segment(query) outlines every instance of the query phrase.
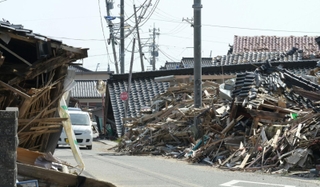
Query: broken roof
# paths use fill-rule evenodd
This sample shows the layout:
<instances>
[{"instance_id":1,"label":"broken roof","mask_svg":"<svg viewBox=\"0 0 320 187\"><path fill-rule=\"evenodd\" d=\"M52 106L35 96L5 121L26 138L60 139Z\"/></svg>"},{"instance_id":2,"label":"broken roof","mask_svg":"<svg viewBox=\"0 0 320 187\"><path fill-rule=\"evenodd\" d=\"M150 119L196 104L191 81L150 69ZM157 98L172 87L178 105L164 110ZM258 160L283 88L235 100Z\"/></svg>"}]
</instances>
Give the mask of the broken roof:
<instances>
[{"instance_id":1,"label":"broken roof","mask_svg":"<svg viewBox=\"0 0 320 187\"><path fill-rule=\"evenodd\" d=\"M56 118L55 113L59 106L59 102L64 92L65 80L67 73L68 66L78 60L87 57L87 49L77 48L63 44L62 42L33 32L32 30L26 29L21 25L0 21L0 110L3 110L7 107L18 107L19 111L19 124L18 129L19 147L45 152L54 152L56 144L60 135L61 127L61 122L65 119Z\"/></svg>"}]
</instances>

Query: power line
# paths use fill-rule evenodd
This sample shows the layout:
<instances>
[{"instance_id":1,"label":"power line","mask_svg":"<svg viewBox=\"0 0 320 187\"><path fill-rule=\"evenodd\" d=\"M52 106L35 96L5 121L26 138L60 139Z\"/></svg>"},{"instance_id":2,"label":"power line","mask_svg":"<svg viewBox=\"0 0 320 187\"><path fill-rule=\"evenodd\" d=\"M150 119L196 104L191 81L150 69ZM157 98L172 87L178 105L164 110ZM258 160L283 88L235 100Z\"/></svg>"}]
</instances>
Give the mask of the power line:
<instances>
[{"instance_id":1,"label":"power line","mask_svg":"<svg viewBox=\"0 0 320 187\"><path fill-rule=\"evenodd\" d=\"M104 31L103 22L101 10L100 4L100 0L98 0L99 13L100 17L100 22L103 36L106 49L107 53L109 54L108 47L106 40L105 34ZM111 63L115 63L110 59L110 57L108 54L108 59Z\"/></svg>"},{"instance_id":2,"label":"power line","mask_svg":"<svg viewBox=\"0 0 320 187\"><path fill-rule=\"evenodd\" d=\"M153 14L158 5L160 1L161 0L157 0L153 8L147 16L146 20L139 26L142 27L150 18Z\"/></svg>"},{"instance_id":3,"label":"power line","mask_svg":"<svg viewBox=\"0 0 320 187\"><path fill-rule=\"evenodd\" d=\"M288 32L305 33L310 33L319 34L320 32L316 32L302 31L286 30L270 29L253 28L243 27L228 26L222 25L215 25L205 24L201 24L204 26L212 27L223 28L238 29L249 30L264 31L281 32Z\"/></svg>"},{"instance_id":4,"label":"power line","mask_svg":"<svg viewBox=\"0 0 320 187\"><path fill-rule=\"evenodd\" d=\"M271 29L262 28L258 28L242 27L233 26L221 25L203 24L201 25L203 26L210 27L223 28L234 29L251 30L262 31L279 32L287 32L304 33L308 33L319 34L320 32L309 31L305 31L289 30ZM159 19L154 18L150 18L151 20L155 20L164 22L177 23L181 23L181 21L175 21Z\"/></svg>"},{"instance_id":5,"label":"power line","mask_svg":"<svg viewBox=\"0 0 320 187\"><path fill-rule=\"evenodd\" d=\"M142 8L144 7L144 4L148 1L146 0L145 0L143 4L137 9L137 12ZM124 21L126 22L127 21L135 15L133 14Z\"/></svg>"},{"instance_id":6,"label":"power line","mask_svg":"<svg viewBox=\"0 0 320 187\"><path fill-rule=\"evenodd\" d=\"M170 60L173 61L179 61L177 60L172 60L176 58L172 57L164 52L159 48L158 49L159 51Z\"/></svg>"}]
</instances>

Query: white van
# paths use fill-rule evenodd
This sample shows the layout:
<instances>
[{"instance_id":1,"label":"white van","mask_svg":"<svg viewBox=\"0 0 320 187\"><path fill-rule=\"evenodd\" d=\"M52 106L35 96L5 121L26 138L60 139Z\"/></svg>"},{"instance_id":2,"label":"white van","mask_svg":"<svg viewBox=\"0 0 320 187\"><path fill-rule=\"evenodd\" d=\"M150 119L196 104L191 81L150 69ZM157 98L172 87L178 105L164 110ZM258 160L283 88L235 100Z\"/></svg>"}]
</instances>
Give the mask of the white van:
<instances>
[{"instance_id":1,"label":"white van","mask_svg":"<svg viewBox=\"0 0 320 187\"><path fill-rule=\"evenodd\" d=\"M89 113L84 111L78 110L68 110L68 111L74 132L75 135L79 146L86 146L87 148L91 150L92 148L93 135L92 126L92 121L91 121ZM57 146L62 145L67 145L70 143L69 142L63 128L60 138Z\"/></svg>"}]
</instances>

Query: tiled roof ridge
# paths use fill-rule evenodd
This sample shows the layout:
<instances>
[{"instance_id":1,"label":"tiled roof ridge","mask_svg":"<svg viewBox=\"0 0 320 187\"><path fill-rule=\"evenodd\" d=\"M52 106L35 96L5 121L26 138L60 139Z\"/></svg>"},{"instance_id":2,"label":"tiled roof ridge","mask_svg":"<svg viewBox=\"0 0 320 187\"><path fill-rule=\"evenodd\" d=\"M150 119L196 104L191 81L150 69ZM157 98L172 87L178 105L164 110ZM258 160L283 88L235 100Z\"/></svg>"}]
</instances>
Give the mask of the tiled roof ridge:
<instances>
[{"instance_id":1,"label":"tiled roof ridge","mask_svg":"<svg viewBox=\"0 0 320 187\"><path fill-rule=\"evenodd\" d=\"M268 36L269 35L251 36L242 36L234 35L233 53L244 52L254 51L257 52L262 52L266 51L269 52L274 52L279 51L284 52L289 50L293 47L295 47L308 53L312 53L316 51L319 51L319 47L316 41L314 40L319 36L309 36L305 35L301 36L278 36L274 35Z\"/></svg>"}]
</instances>

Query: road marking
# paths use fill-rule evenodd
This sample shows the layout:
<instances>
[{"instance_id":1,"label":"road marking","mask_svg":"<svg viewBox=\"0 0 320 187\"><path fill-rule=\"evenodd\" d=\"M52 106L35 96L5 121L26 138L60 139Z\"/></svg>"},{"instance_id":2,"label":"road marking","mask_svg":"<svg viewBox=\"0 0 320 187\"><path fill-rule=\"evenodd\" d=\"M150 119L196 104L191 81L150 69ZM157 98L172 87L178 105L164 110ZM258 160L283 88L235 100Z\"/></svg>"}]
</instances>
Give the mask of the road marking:
<instances>
[{"instance_id":1,"label":"road marking","mask_svg":"<svg viewBox=\"0 0 320 187\"><path fill-rule=\"evenodd\" d=\"M226 183L220 184L220 186L235 187L245 187L243 186L235 186L235 184L240 183L245 183L256 184L263 185L272 186L276 187L274 186L285 187L296 187L294 186L282 184L277 184L265 183L255 182L249 181L237 180L233 180L231 181L230 181Z\"/></svg>"}]
</instances>

